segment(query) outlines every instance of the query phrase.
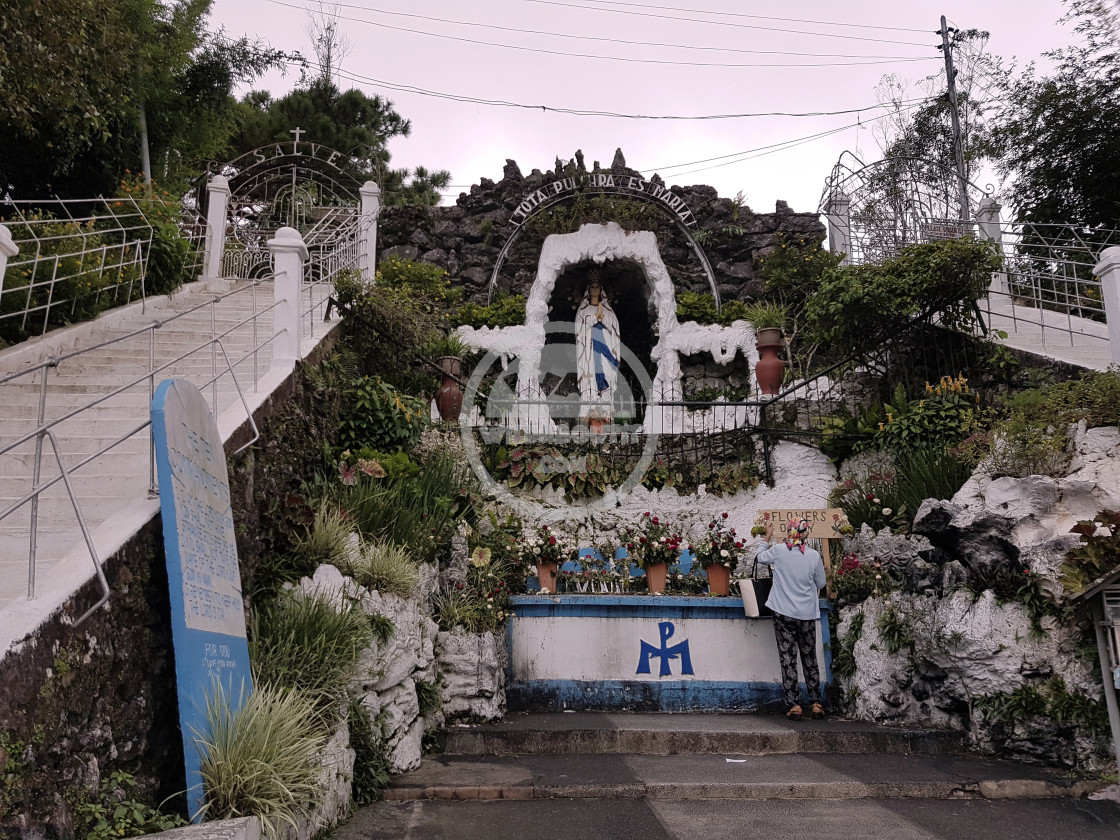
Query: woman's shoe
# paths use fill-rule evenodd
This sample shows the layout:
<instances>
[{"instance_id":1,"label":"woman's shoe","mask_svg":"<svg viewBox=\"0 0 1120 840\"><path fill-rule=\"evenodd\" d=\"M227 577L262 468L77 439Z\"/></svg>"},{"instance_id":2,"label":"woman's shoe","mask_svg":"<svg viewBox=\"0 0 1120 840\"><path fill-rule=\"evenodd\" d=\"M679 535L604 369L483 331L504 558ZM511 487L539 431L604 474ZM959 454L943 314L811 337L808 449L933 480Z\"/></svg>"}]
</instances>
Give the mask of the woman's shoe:
<instances>
[{"instance_id":1,"label":"woman's shoe","mask_svg":"<svg viewBox=\"0 0 1120 840\"><path fill-rule=\"evenodd\" d=\"M820 703L813 703L811 707L811 717L816 720L823 719L826 717L825 711Z\"/></svg>"},{"instance_id":2,"label":"woman's shoe","mask_svg":"<svg viewBox=\"0 0 1120 840\"><path fill-rule=\"evenodd\" d=\"M794 721L798 721L802 720L803 712L800 705L793 705L786 714L788 720Z\"/></svg>"}]
</instances>

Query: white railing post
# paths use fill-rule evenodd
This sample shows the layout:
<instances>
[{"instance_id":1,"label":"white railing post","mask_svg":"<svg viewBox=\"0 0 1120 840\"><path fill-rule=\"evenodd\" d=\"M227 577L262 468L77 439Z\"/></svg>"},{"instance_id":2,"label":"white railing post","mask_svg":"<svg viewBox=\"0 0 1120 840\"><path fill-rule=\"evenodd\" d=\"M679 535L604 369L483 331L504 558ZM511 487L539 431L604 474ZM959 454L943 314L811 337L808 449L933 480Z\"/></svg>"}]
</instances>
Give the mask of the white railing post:
<instances>
[{"instance_id":1,"label":"white railing post","mask_svg":"<svg viewBox=\"0 0 1120 840\"><path fill-rule=\"evenodd\" d=\"M17 255L19 250L13 239L10 230L4 225L0 223L0 294L2 294L4 286L4 278L6 271L7 262L10 257Z\"/></svg>"},{"instance_id":2,"label":"white railing post","mask_svg":"<svg viewBox=\"0 0 1120 840\"><path fill-rule=\"evenodd\" d=\"M1120 246L1110 246L1101 253L1100 260L1094 269L1094 273L1100 280L1107 324L1112 364L1120 364Z\"/></svg>"},{"instance_id":3,"label":"white railing post","mask_svg":"<svg viewBox=\"0 0 1120 840\"><path fill-rule=\"evenodd\" d=\"M301 326L299 295L302 285L305 264L309 257L309 252L299 232L292 227L281 227L268 243L273 259L275 277L274 292L275 305L273 323L275 337L273 347L272 368L290 370L301 357Z\"/></svg>"},{"instance_id":4,"label":"white railing post","mask_svg":"<svg viewBox=\"0 0 1120 840\"><path fill-rule=\"evenodd\" d=\"M999 254L1003 255L1003 239L1001 221L1001 213L1002 205L992 197L986 197L980 202L976 215L981 238L992 243ZM1006 270L1001 270L993 274L988 294L1008 295L1009 289Z\"/></svg>"},{"instance_id":5,"label":"white railing post","mask_svg":"<svg viewBox=\"0 0 1120 840\"><path fill-rule=\"evenodd\" d=\"M832 254L845 254L841 264L846 265L852 264L851 250L850 200L841 190L834 190L830 195L827 207L826 217L828 224L828 231L829 249Z\"/></svg>"},{"instance_id":6,"label":"white railing post","mask_svg":"<svg viewBox=\"0 0 1120 840\"><path fill-rule=\"evenodd\" d=\"M359 235L361 243L359 251L359 263L358 267L366 272L368 280L372 281L376 271L376 256L377 222L381 204L381 193L377 184L371 181L366 181L360 189L360 210Z\"/></svg>"},{"instance_id":7,"label":"white railing post","mask_svg":"<svg viewBox=\"0 0 1120 840\"><path fill-rule=\"evenodd\" d=\"M226 236L228 206L231 192L227 179L221 175L214 175L207 186L207 220L204 267L204 278L217 278L222 276L222 267Z\"/></svg>"}]
</instances>

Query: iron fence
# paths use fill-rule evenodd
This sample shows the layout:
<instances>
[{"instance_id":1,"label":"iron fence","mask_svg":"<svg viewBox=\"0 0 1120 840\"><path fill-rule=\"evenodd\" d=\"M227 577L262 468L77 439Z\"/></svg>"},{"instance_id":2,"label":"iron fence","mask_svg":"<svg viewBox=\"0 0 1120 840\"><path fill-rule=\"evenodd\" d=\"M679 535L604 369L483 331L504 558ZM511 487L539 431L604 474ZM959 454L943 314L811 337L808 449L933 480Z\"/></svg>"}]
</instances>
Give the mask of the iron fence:
<instances>
[{"instance_id":1,"label":"iron fence","mask_svg":"<svg viewBox=\"0 0 1120 840\"><path fill-rule=\"evenodd\" d=\"M93 317L101 311L164 291L199 274L205 228L192 212L163 204L159 198L146 199L143 205L131 197L117 199L32 201L5 201L0 207L0 212L18 249L0 280L0 339L10 342L45 333L51 328ZM152 286L152 273L163 279L162 285Z\"/></svg>"}]
</instances>

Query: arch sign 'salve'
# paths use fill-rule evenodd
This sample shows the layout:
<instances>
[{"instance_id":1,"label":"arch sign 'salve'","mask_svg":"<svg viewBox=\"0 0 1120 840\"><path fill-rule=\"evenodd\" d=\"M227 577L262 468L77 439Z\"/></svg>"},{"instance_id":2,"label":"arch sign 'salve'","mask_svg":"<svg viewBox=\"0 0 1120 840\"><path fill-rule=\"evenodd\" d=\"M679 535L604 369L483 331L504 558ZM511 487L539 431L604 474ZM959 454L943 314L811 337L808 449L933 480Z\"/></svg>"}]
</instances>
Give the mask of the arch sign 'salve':
<instances>
[{"instance_id":1,"label":"arch sign 'salve'","mask_svg":"<svg viewBox=\"0 0 1120 840\"><path fill-rule=\"evenodd\" d=\"M526 196L512 213L508 223L515 228L498 255L489 281L488 300L492 300L498 277L507 255L519 237L525 222L537 213L555 205L583 194L609 194L650 204L668 216L686 238L704 270L718 311L721 304L714 273L706 254L691 233L699 224L684 199L662 184L633 176L608 173L590 173L558 179L541 187Z\"/></svg>"}]
</instances>

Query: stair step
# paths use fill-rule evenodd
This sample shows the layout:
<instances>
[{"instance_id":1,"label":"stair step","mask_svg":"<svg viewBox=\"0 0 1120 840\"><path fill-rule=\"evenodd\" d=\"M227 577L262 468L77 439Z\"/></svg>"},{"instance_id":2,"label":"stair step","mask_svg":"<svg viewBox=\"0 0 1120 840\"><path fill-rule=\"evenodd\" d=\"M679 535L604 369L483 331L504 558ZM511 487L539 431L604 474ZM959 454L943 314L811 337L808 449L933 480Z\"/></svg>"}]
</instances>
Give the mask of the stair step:
<instances>
[{"instance_id":1,"label":"stair step","mask_svg":"<svg viewBox=\"0 0 1120 840\"><path fill-rule=\"evenodd\" d=\"M772 800L902 798L911 799L1043 799L1081 796L1103 787L1104 782L1072 780L1055 770L1005 762L957 756L923 756L880 754L748 755L734 753L722 755L547 755L471 757L447 755L424 760L418 770L398 776L385 791L385 800L526 799Z\"/></svg>"},{"instance_id":2,"label":"stair step","mask_svg":"<svg viewBox=\"0 0 1120 840\"><path fill-rule=\"evenodd\" d=\"M512 716L498 723L451 728L447 733L444 754L468 756L489 755L719 754L732 753L756 755L802 753L870 753L942 755L962 752L961 734L948 731L887 727L851 721L804 721L793 723L779 717L752 715L676 715L652 713L575 712L571 713L536 713Z\"/></svg>"}]
</instances>

